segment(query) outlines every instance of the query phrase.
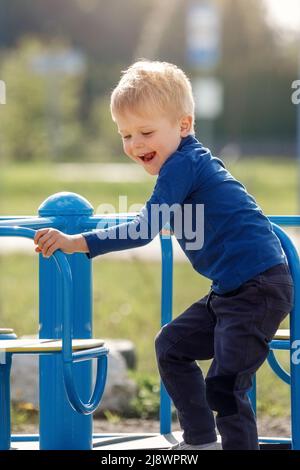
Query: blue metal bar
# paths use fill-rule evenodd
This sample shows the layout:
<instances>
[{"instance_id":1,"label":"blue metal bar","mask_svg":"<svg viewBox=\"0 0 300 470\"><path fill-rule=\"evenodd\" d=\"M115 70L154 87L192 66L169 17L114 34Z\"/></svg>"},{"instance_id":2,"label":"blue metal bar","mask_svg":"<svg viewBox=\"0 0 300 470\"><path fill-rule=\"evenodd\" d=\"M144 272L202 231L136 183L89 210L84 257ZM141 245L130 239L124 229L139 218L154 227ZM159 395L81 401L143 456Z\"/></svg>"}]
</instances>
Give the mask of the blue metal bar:
<instances>
[{"instance_id":1,"label":"blue metal bar","mask_svg":"<svg viewBox=\"0 0 300 470\"><path fill-rule=\"evenodd\" d=\"M252 381L252 386L249 392L248 391L248 396L250 400L253 411L256 416L257 411L256 402L256 375L254 374Z\"/></svg>"},{"instance_id":2,"label":"blue metal bar","mask_svg":"<svg viewBox=\"0 0 300 470\"><path fill-rule=\"evenodd\" d=\"M33 218L33 216L0 216L0 221L9 220L10 220L27 219L28 219L28 220Z\"/></svg>"},{"instance_id":3,"label":"blue metal bar","mask_svg":"<svg viewBox=\"0 0 300 470\"><path fill-rule=\"evenodd\" d=\"M31 229L23 227L15 226L1 226L0 229L0 237L22 237L26 238L33 239L35 235L35 231Z\"/></svg>"},{"instance_id":4,"label":"blue metal bar","mask_svg":"<svg viewBox=\"0 0 300 470\"><path fill-rule=\"evenodd\" d=\"M101 354L97 347L96 349L95 347L95 354L93 353L94 349L84 350L77 351L72 354L73 362L83 362L87 360L95 358L101 355L106 354L108 353L108 349L105 348L101 349ZM37 355L41 356L50 355L56 355L61 354L62 350L48 350L32 351L21 350L13 352L14 355L18 354L19 355ZM82 357L81 355L77 358L76 359L76 354L82 353ZM85 352L90 352L88 355L87 353L85 358ZM2 338L0 338L0 342Z\"/></svg>"},{"instance_id":5,"label":"blue metal bar","mask_svg":"<svg viewBox=\"0 0 300 470\"><path fill-rule=\"evenodd\" d=\"M0 450L9 450L11 442L11 429L10 406L10 374L12 359L12 353L5 353L4 361L0 363L0 411L1 415L0 422Z\"/></svg>"},{"instance_id":6,"label":"blue metal bar","mask_svg":"<svg viewBox=\"0 0 300 470\"><path fill-rule=\"evenodd\" d=\"M41 226L41 225L57 227L59 222L63 222L63 217L45 217L23 216L0 216L0 226L12 226L10 224L17 225L13 222L17 222L18 226L21 226L25 228L32 228L28 225L37 226ZM83 229L93 229L97 228L98 223L109 224L115 224L120 220L121 222L134 220L135 214L121 215L116 214L115 216L111 215L98 215L87 217L82 217L80 224ZM268 217L271 222L285 226L300 226L300 216L294 215L289 216L281 215L270 215Z\"/></svg>"},{"instance_id":7,"label":"blue metal bar","mask_svg":"<svg viewBox=\"0 0 300 470\"><path fill-rule=\"evenodd\" d=\"M37 217L25 218L17 218L10 217L6 219L2 217L0 220L0 227L8 227L15 226L33 229L37 230L42 228L53 227L57 228L60 227L60 221L56 219L52 218L41 218Z\"/></svg>"},{"instance_id":8,"label":"blue metal bar","mask_svg":"<svg viewBox=\"0 0 300 470\"><path fill-rule=\"evenodd\" d=\"M100 215L96 215L88 217L84 217L81 222L81 226L85 229L89 229L102 228L97 226L99 223L104 225L104 227L106 223L115 225L119 221L124 222L133 220L136 215L132 214L127 214L121 215L117 214L113 215ZM270 221L276 224L284 226L300 226L300 216L296 215L269 215L268 217Z\"/></svg>"},{"instance_id":9,"label":"blue metal bar","mask_svg":"<svg viewBox=\"0 0 300 470\"><path fill-rule=\"evenodd\" d=\"M290 340L282 340L274 339L276 340L272 340L270 344L270 349L277 350L289 350L290 348Z\"/></svg>"},{"instance_id":10,"label":"blue metal bar","mask_svg":"<svg viewBox=\"0 0 300 470\"><path fill-rule=\"evenodd\" d=\"M97 215L86 217L82 217L80 224L83 230L101 229L110 226L117 225L121 223L133 221L132 220L137 216L133 214L117 214L113 215L111 214L109 215Z\"/></svg>"},{"instance_id":11,"label":"blue metal bar","mask_svg":"<svg viewBox=\"0 0 300 470\"><path fill-rule=\"evenodd\" d=\"M97 370L96 381L93 392L91 398L87 402L83 403L79 396L75 385L74 380L73 362L64 362L64 377L65 385L70 403L74 410L82 414L87 415L93 413L98 406L102 397L104 390L107 374L107 355L101 355L97 360Z\"/></svg>"},{"instance_id":12,"label":"blue metal bar","mask_svg":"<svg viewBox=\"0 0 300 470\"><path fill-rule=\"evenodd\" d=\"M161 301L161 326L164 326L172 320L172 309L173 287L173 256L172 241L170 231L167 229L160 234L160 238L162 259L162 278ZM160 430L161 434L169 434L171 430L172 417L171 412L171 400L166 390L164 385L161 380L160 389Z\"/></svg>"},{"instance_id":13,"label":"blue metal bar","mask_svg":"<svg viewBox=\"0 0 300 470\"><path fill-rule=\"evenodd\" d=\"M291 443L291 438L279 437L260 437L259 440L260 443L268 443L272 444L272 443L276 444L285 443Z\"/></svg>"},{"instance_id":14,"label":"blue metal bar","mask_svg":"<svg viewBox=\"0 0 300 470\"><path fill-rule=\"evenodd\" d=\"M38 442L39 440L39 434L12 434L11 437L11 442Z\"/></svg>"},{"instance_id":15,"label":"blue metal bar","mask_svg":"<svg viewBox=\"0 0 300 470\"><path fill-rule=\"evenodd\" d=\"M267 217L269 218L269 219L272 223L283 226L300 226L300 216L298 215L292 215L288 216L284 215L271 215Z\"/></svg>"},{"instance_id":16,"label":"blue metal bar","mask_svg":"<svg viewBox=\"0 0 300 470\"><path fill-rule=\"evenodd\" d=\"M300 189L299 185L300 175L300 107L299 102L297 102L296 107L296 146L297 166L298 183L297 190L297 201L298 205L297 206L300 213ZM297 66L298 70L298 74L300 71L300 64L299 55L298 57L298 62Z\"/></svg>"},{"instance_id":17,"label":"blue metal bar","mask_svg":"<svg viewBox=\"0 0 300 470\"><path fill-rule=\"evenodd\" d=\"M80 362L92 359L100 356L107 355L109 351L107 348L103 347L98 347L94 348L88 349L73 352L72 356L74 364L76 362Z\"/></svg>"},{"instance_id":18,"label":"blue metal bar","mask_svg":"<svg viewBox=\"0 0 300 470\"><path fill-rule=\"evenodd\" d=\"M289 385L290 385L290 375L279 363L272 350L271 349L268 355L267 360L271 368L279 378Z\"/></svg>"}]
</instances>

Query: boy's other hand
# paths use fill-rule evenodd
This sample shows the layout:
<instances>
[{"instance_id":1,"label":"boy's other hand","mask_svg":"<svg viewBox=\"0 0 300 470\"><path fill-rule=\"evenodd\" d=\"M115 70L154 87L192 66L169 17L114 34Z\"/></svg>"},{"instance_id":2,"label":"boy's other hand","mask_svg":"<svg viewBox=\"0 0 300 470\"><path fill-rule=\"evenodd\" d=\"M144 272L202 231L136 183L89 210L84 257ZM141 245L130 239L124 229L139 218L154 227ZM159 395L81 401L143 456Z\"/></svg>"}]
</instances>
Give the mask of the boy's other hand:
<instances>
[{"instance_id":1,"label":"boy's other hand","mask_svg":"<svg viewBox=\"0 0 300 470\"><path fill-rule=\"evenodd\" d=\"M37 230L34 239L34 243L38 246L34 249L38 253L42 253L45 258L49 258L58 248L62 251L67 254L71 254L75 252L88 252L87 244L84 238L81 234L71 235L66 234L56 229L49 228Z\"/></svg>"}]
</instances>

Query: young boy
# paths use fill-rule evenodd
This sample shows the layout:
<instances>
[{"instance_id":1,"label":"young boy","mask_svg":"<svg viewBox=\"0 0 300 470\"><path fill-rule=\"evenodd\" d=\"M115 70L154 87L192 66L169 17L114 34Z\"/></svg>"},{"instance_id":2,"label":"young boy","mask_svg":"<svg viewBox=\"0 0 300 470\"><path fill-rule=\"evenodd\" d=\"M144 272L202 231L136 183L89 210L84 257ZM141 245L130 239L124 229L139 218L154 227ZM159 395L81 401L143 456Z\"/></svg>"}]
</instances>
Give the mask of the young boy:
<instances>
[{"instance_id":1,"label":"young boy","mask_svg":"<svg viewBox=\"0 0 300 470\"><path fill-rule=\"evenodd\" d=\"M145 169L149 174L158 176L152 196L133 221L104 229L70 236L53 229L40 229L35 236L36 250L48 258L58 248L66 253L83 252L91 258L108 252L142 246L151 241L168 221L180 244L196 271L213 281L209 294L192 304L185 312L161 329L155 340L158 367L162 380L175 405L183 432L184 441L179 449L217 449L214 410L216 414L216 424L221 436L223 449L259 449L256 422L247 394L252 384L252 377L267 357L269 343L281 322L292 308L293 296L293 283L284 253L269 221L245 187L228 172L220 159L214 157L194 136L194 102L190 83L184 72L172 64L142 60L132 65L124 74L111 96L111 113L121 135L126 155ZM205 380L195 360L213 359ZM163 220L161 207L175 209ZM186 233L186 226L192 227L192 232Z\"/></svg>"}]
</instances>

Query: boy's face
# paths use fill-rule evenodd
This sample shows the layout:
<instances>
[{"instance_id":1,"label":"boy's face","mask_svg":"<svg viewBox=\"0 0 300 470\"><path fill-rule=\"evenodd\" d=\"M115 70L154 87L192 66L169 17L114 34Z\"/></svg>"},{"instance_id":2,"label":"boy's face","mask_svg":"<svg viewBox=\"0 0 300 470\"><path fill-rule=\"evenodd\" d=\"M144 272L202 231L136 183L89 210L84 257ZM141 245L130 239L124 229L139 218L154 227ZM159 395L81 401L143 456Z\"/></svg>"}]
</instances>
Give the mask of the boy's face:
<instances>
[{"instance_id":1,"label":"boy's face","mask_svg":"<svg viewBox=\"0 0 300 470\"><path fill-rule=\"evenodd\" d=\"M143 166L146 171L152 175L157 175L161 167L171 154L176 151L182 138L188 135L192 124L192 119L189 115L174 124L166 117L160 115L146 116L142 116L126 112L126 114L119 116L114 116L119 132L122 138L124 151L126 155L134 161Z\"/></svg>"}]
</instances>

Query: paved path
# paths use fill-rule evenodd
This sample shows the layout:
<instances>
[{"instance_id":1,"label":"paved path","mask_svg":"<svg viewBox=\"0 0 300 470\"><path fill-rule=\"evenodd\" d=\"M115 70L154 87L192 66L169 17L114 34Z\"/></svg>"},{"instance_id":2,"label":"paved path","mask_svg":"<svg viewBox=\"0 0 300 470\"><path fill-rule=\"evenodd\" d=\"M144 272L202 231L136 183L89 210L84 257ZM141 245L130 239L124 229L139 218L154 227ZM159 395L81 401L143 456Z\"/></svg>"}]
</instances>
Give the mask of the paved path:
<instances>
[{"instance_id":1,"label":"paved path","mask_svg":"<svg viewBox=\"0 0 300 470\"><path fill-rule=\"evenodd\" d=\"M55 178L59 181L65 182L68 181L74 182L75 181L85 181L119 183L141 182L148 181L150 182L155 180L155 177L149 175L143 170L142 166L131 163L127 163L124 156L124 163L64 163L56 164L54 168L55 170Z\"/></svg>"}]
</instances>

